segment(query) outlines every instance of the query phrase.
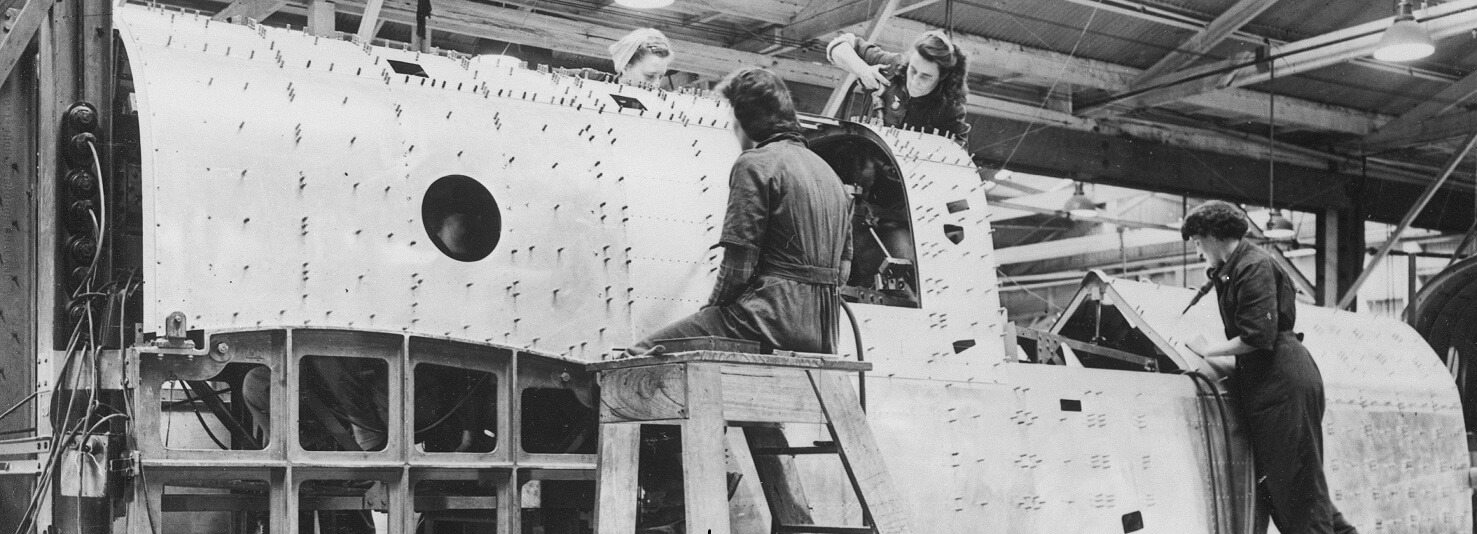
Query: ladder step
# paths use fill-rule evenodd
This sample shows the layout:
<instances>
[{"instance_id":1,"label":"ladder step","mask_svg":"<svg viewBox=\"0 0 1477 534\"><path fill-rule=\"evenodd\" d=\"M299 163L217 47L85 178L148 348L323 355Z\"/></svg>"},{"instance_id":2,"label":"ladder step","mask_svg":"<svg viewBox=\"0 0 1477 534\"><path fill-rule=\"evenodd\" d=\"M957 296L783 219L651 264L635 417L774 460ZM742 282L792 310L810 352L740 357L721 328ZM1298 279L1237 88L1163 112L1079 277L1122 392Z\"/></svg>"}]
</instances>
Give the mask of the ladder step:
<instances>
[{"instance_id":1,"label":"ladder step","mask_svg":"<svg viewBox=\"0 0 1477 534\"><path fill-rule=\"evenodd\" d=\"M777 527L774 534L874 534L875 530L871 527L853 526L798 525L786 525L782 524Z\"/></svg>"},{"instance_id":2,"label":"ladder step","mask_svg":"<svg viewBox=\"0 0 1477 534\"><path fill-rule=\"evenodd\" d=\"M837 454L837 450L835 442L831 441L816 441L812 447L757 447L752 449L752 454L756 455L771 456L804 455L823 454Z\"/></svg>"}]
</instances>

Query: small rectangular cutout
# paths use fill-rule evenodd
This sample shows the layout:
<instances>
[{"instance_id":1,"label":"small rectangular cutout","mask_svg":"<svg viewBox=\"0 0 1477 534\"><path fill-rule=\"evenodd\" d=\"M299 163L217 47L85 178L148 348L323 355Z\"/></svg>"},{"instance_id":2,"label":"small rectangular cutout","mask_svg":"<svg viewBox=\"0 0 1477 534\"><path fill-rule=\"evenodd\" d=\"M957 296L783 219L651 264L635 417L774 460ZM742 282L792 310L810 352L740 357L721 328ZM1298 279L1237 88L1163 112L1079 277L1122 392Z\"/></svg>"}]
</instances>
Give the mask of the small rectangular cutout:
<instances>
[{"instance_id":1,"label":"small rectangular cutout","mask_svg":"<svg viewBox=\"0 0 1477 534\"><path fill-rule=\"evenodd\" d=\"M1144 524L1141 512L1137 511L1122 515L1122 523L1125 534L1135 532L1144 529Z\"/></svg>"},{"instance_id":2,"label":"small rectangular cutout","mask_svg":"<svg viewBox=\"0 0 1477 534\"><path fill-rule=\"evenodd\" d=\"M425 78L429 77L426 71L419 65L415 63L386 59L387 62L395 73L405 75L417 76Z\"/></svg>"},{"instance_id":3,"label":"small rectangular cutout","mask_svg":"<svg viewBox=\"0 0 1477 534\"><path fill-rule=\"evenodd\" d=\"M1068 399L1060 399L1060 407L1062 411L1077 412L1082 412L1082 404L1080 400Z\"/></svg>"},{"instance_id":4,"label":"small rectangular cutout","mask_svg":"<svg viewBox=\"0 0 1477 534\"><path fill-rule=\"evenodd\" d=\"M946 205L949 213L955 213L967 210L970 208L967 198L949 202Z\"/></svg>"},{"instance_id":5,"label":"small rectangular cutout","mask_svg":"<svg viewBox=\"0 0 1477 534\"><path fill-rule=\"evenodd\" d=\"M611 98L622 108L634 109L642 111L648 110L639 99L632 97L623 95L611 94Z\"/></svg>"}]
</instances>

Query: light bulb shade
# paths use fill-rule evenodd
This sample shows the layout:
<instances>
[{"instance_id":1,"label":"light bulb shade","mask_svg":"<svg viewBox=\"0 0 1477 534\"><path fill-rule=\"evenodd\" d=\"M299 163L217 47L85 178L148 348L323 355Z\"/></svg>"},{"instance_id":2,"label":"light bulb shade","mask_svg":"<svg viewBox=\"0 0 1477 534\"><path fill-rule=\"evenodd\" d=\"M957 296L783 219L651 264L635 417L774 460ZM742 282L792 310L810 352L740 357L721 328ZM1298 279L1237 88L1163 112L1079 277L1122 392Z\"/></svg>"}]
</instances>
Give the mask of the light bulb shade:
<instances>
[{"instance_id":1,"label":"light bulb shade","mask_svg":"<svg viewBox=\"0 0 1477 534\"><path fill-rule=\"evenodd\" d=\"M1402 62L1411 61L1427 57L1434 53L1435 47L1430 35L1411 17L1405 15L1400 17L1385 31L1373 55L1376 60L1395 62Z\"/></svg>"},{"instance_id":2,"label":"light bulb shade","mask_svg":"<svg viewBox=\"0 0 1477 534\"><path fill-rule=\"evenodd\" d=\"M660 8L670 6L674 0L615 0L615 4L625 7L640 9Z\"/></svg>"},{"instance_id":3,"label":"light bulb shade","mask_svg":"<svg viewBox=\"0 0 1477 534\"><path fill-rule=\"evenodd\" d=\"M1079 192L1068 199L1063 209L1075 217L1083 218L1097 216L1099 212L1095 203L1084 194Z\"/></svg>"},{"instance_id":4,"label":"light bulb shade","mask_svg":"<svg viewBox=\"0 0 1477 534\"><path fill-rule=\"evenodd\" d=\"M1274 212L1267 221L1266 229L1263 233L1265 238L1277 240L1284 240L1293 238L1296 234L1293 224L1279 212Z\"/></svg>"},{"instance_id":5,"label":"light bulb shade","mask_svg":"<svg viewBox=\"0 0 1477 534\"><path fill-rule=\"evenodd\" d=\"M1089 197L1085 193L1084 184L1080 182L1075 184L1075 192L1063 206L1063 210L1075 217L1081 218L1094 217L1098 215L1098 209L1096 203Z\"/></svg>"}]
</instances>

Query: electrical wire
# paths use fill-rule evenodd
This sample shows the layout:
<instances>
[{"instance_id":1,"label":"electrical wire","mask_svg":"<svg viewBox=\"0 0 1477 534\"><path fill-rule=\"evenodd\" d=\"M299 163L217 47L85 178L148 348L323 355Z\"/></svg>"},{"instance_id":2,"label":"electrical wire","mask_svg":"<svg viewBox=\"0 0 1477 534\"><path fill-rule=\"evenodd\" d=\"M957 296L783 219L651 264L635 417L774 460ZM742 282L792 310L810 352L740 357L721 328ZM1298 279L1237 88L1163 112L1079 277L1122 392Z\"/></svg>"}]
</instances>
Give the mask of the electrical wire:
<instances>
[{"instance_id":1,"label":"electrical wire","mask_svg":"<svg viewBox=\"0 0 1477 534\"><path fill-rule=\"evenodd\" d=\"M844 299L840 299L841 307L848 319L853 333L854 343L857 353L857 362L865 362L865 350L859 327L854 313L850 306ZM865 379L865 371L858 372L858 391L859 403L862 410L865 413L867 409Z\"/></svg>"},{"instance_id":2,"label":"electrical wire","mask_svg":"<svg viewBox=\"0 0 1477 534\"><path fill-rule=\"evenodd\" d=\"M230 447L224 444L212 431L201 413L196 399L192 397L190 385L180 381L175 376L175 380L180 382L185 387L181 388L186 398L186 402L190 405L197 419L206 433L215 444L222 450L230 450Z\"/></svg>"},{"instance_id":3,"label":"electrical wire","mask_svg":"<svg viewBox=\"0 0 1477 534\"><path fill-rule=\"evenodd\" d=\"M60 376L71 376L71 382L65 411L60 411L59 399L53 395L51 402L51 413L60 415L60 422L54 426L61 430L51 436L49 448L51 452L37 478L27 506L15 533L22 534L31 527L65 454L61 452L65 443L73 443L80 437L84 443L106 422L120 417L131 420L132 414L115 413L102 417L83 433L82 429L101 405L98 396L101 378L99 353L101 348L97 343L97 323L89 305L87 315L73 327L64 354ZM74 412L84 373L76 368L84 357L92 366L89 383L85 417L77 418ZM132 273L123 288L115 288L109 298L106 314L117 312L119 300L126 300L135 288ZM86 347L80 346L84 324L87 328ZM80 286L90 286L90 280L82 280ZM75 294L85 294L80 287ZM110 317L104 317L105 324L110 321ZM110 283L103 287L111 287L115 285Z\"/></svg>"},{"instance_id":4,"label":"electrical wire","mask_svg":"<svg viewBox=\"0 0 1477 534\"><path fill-rule=\"evenodd\" d=\"M37 390L29 395L6 410L2 413L0 413L0 420L4 420L4 418L12 414L16 410L39 395L43 390Z\"/></svg>"},{"instance_id":5,"label":"electrical wire","mask_svg":"<svg viewBox=\"0 0 1477 534\"><path fill-rule=\"evenodd\" d=\"M1060 69L1046 92L1047 96L1052 95L1071 64L1070 60L1075 58L1077 51L1093 22L1098 12L1098 8L1094 7L1087 21L1072 48L1068 54L1068 61L1063 61ZM1050 101L1049 97L1044 99L1026 127L1025 131L1019 137L1014 147L1001 164L1001 168L1007 168L1026 138L1036 125L1042 112Z\"/></svg>"},{"instance_id":6,"label":"electrical wire","mask_svg":"<svg viewBox=\"0 0 1477 534\"><path fill-rule=\"evenodd\" d=\"M484 373L483 377L476 383L463 395L461 399L450 408L447 413L427 426L413 430L416 435L433 429L442 424L458 411L490 378L494 376L492 373Z\"/></svg>"}]
</instances>

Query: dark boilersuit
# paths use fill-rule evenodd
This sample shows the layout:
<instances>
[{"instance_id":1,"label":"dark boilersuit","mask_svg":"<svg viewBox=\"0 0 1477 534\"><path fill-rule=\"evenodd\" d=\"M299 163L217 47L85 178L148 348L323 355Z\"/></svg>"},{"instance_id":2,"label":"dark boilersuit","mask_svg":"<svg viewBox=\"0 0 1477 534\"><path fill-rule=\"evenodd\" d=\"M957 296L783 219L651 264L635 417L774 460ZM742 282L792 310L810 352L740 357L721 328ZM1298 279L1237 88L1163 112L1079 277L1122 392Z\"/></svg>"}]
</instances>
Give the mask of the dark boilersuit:
<instances>
[{"instance_id":1,"label":"dark boilersuit","mask_svg":"<svg viewBox=\"0 0 1477 534\"><path fill-rule=\"evenodd\" d=\"M1282 534L1344 534L1356 532L1331 503L1322 465L1322 420L1325 399L1321 375L1311 355L1294 334L1296 307L1295 292L1287 275L1278 269L1270 253L1243 240L1222 265L1211 272L1227 339L1239 337L1257 350L1237 356L1233 391L1239 410L1245 419L1252 444L1257 477L1261 480L1256 532L1266 532L1266 509Z\"/></svg>"},{"instance_id":2,"label":"dark boilersuit","mask_svg":"<svg viewBox=\"0 0 1477 534\"><path fill-rule=\"evenodd\" d=\"M763 352L778 349L806 352L834 352L839 315L839 285L848 274L851 254L851 199L835 172L795 134L781 134L741 154L733 166L729 182L730 190L720 243L730 255L741 254L757 260L751 277L745 269L739 276L722 276L710 304L692 315L662 328L634 346L640 351L649 350L657 340L709 336L715 336L760 341Z\"/></svg>"}]
</instances>

